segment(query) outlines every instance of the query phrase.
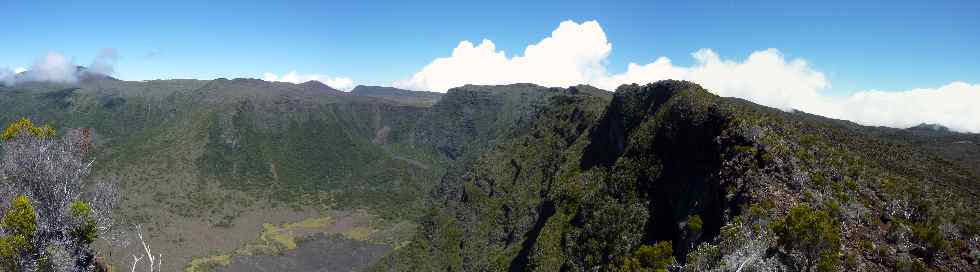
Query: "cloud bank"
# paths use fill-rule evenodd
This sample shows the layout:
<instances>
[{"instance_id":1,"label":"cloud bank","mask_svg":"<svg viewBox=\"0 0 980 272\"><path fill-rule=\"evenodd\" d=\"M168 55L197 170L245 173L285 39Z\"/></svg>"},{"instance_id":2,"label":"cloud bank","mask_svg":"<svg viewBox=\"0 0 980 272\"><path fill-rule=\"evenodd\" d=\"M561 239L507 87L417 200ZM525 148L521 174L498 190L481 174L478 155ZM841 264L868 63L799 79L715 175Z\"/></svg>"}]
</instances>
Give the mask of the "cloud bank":
<instances>
[{"instance_id":1,"label":"cloud bank","mask_svg":"<svg viewBox=\"0 0 980 272\"><path fill-rule=\"evenodd\" d=\"M117 50L113 48L107 48L99 51L97 55L93 60L91 64L87 67L90 72L107 75L112 75L116 72L114 68L119 58L119 54Z\"/></svg>"},{"instance_id":2,"label":"cloud bank","mask_svg":"<svg viewBox=\"0 0 980 272\"><path fill-rule=\"evenodd\" d=\"M6 68L0 68L0 85L13 85L15 80L15 71L5 67Z\"/></svg>"},{"instance_id":3,"label":"cloud bank","mask_svg":"<svg viewBox=\"0 0 980 272\"><path fill-rule=\"evenodd\" d=\"M78 81L77 74L77 67L72 60L59 53L52 52L41 58L37 59L32 67L24 73L25 81L42 81L66 83L75 83Z\"/></svg>"},{"instance_id":4,"label":"cloud bank","mask_svg":"<svg viewBox=\"0 0 980 272\"><path fill-rule=\"evenodd\" d=\"M897 91L881 91L875 90L858 92L845 98L828 99L821 104L810 105L812 112L834 118L851 120L861 124L878 125L894 127L909 127L924 123L940 124L956 131L980 133L980 84L971 84L957 81L937 88L928 88Z\"/></svg>"},{"instance_id":5,"label":"cloud bank","mask_svg":"<svg viewBox=\"0 0 980 272\"><path fill-rule=\"evenodd\" d=\"M580 84L589 84L612 91L619 85L634 83L643 84L665 79L689 80L700 84L710 91L721 96L742 98L757 103L786 110L799 110L864 124L897 127L908 127L923 123L938 123L957 131L980 132L980 86L961 82L954 82L938 88L884 91L862 91L843 97L828 96L825 92L832 85L823 73L812 68L805 59L798 58L788 59L777 49L768 49L752 52L745 60L725 59L711 49L701 49L691 54L696 63L689 66L675 66L668 57L660 57L650 64L629 63L625 72L618 74L608 74L606 67L612 46L598 22L590 21L579 23L565 20L548 36L537 43L527 46L522 55L509 56L503 51L498 51L492 41L484 39L478 46L468 41L461 41L448 57L437 58L410 77L393 83L395 87L410 89L443 92L451 88L467 84L492 84L533 83L545 86L563 87Z\"/></svg>"},{"instance_id":6,"label":"cloud bank","mask_svg":"<svg viewBox=\"0 0 980 272\"><path fill-rule=\"evenodd\" d=\"M13 85L24 82L51 82L73 84L77 83L81 74L86 73L92 74L111 75L115 72L114 67L119 57L118 52L114 49L102 49L94 59L91 65L81 72L73 60L58 52L50 52L36 60L30 68L19 67L14 70L7 68L0 69L0 83L7 85Z\"/></svg>"},{"instance_id":7,"label":"cloud bank","mask_svg":"<svg viewBox=\"0 0 980 272\"><path fill-rule=\"evenodd\" d=\"M313 80L318 81L338 90L349 91L355 86L352 79L345 77L331 77L326 75L316 74L300 74L295 71L290 71L281 75L282 76L272 73L264 73L263 80L268 81L290 82L291 83L297 84Z\"/></svg>"}]
</instances>

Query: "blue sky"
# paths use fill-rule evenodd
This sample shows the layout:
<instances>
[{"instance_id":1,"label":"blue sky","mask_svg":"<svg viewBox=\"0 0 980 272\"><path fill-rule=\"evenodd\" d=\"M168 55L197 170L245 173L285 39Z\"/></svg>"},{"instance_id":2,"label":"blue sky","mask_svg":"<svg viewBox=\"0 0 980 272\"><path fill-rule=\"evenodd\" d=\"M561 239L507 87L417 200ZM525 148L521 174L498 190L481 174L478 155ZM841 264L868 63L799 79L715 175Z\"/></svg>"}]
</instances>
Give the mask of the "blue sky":
<instances>
[{"instance_id":1,"label":"blue sky","mask_svg":"<svg viewBox=\"0 0 980 272\"><path fill-rule=\"evenodd\" d=\"M637 74L628 80L649 80L678 77L695 81L726 96L737 96L775 107L800 109L869 124L902 126L921 121L948 123L967 131L980 130L980 102L954 101L980 96L980 50L976 46L980 40L980 1L762 1L740 0L706 1L171 1L36 1L0 1L5 27L0 43L0 68L29 67L48 52L57 52L82 65L87 65L102 48L115 48L120 56L115 68L115 76L129 80L172 78L264 77L264 73L284 74L290 72L348 78L355 84L407 86L423 90L467 81L446 81L448 76L436 69L496 73L513 68L506 63L496 69L484 70L467 58L449 58L463 40L471 41L487 57L502 50L508 59L525 53L525 48L551 36L563 21L573 22L566 29L585 33L599 26L598 35L582 36L596 46L582 50L601 50L603 44L611 44L611 50L589 59L580 74L599 66L610 79L618 74L629 74L627 63L650 64L662 57L670 59L670 69ZM861 109L867 105L855 101L878 97L868 90L884 90L896 95L880 98L874 102L901 100L887 107L950 108L944 112L934 110L927 116L894 122L904 111L837 109L844 104ZM915 89L952 92L948 99L925 105L918 96L938 96L931 93L916 93ZM750 54L758 53L763 64L767 56L776 59L773 69L751 70ZM506 83L526 78L475 78L473 83ZM575 48L576 39L566 39L564 44L552 45L551 49ZM438 58L454 59L465 64L435 65ZM786 85L773 86L765 82L781 74ZM533 78L526 81L569 83L575 81ZM738 85L720 74L740 75ZM483 39L492 40L493 47L479 47ZM827 100L824 106L811 105L814 100ZM692 57L694 52L704 52L706 59ZM610 89L627 79L607 83ZM803 89L794 94L786 89Z\"/></svg>"},{"instance_id":2,"label":"blue sky","mask_svg":"<svg viewBox=\"0 0 980 272\"><path fill-rule=\"evenodd\" d=\"M725 57L743 58L756 49L777 48L788 56L804 58L830 78L834 91L845 92L868 89L894 90L941 85L955 80L978 82L980 75L980 18L979 1L724 1L490 1L251 1L2 1L0 10L4 10L5 34L0 47L0 66L17 67L28 66L39 56L49 51L60 52L83 64L88 62L100 48L116 48L120 53L118 76L128 79L173 78L257 77L266 72L284 73L288 70L346 76L363 83L384 84L407 77L436 57L445 56L460 40L478 41L486 37L509 54L520 53L524 47L543 38L563 20L599 21L613 46L608 68L614 72L624 70L628 62L648 62L665 55L680 65L694 61L688 55L700 48L711 48Z\"/></svg>"}]
</instances>

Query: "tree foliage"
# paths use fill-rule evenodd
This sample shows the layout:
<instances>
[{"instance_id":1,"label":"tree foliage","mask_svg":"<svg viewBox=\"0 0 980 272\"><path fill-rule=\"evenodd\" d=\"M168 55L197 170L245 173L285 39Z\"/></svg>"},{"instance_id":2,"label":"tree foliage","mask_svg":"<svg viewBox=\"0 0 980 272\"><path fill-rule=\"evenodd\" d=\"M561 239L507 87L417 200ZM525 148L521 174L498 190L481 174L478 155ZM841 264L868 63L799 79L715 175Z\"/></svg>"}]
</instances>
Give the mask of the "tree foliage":
<instances>
[{"instance_id":1,"label":"tree foliage","mask_svg":"<svg viewBox=\"0 0 980 272\"><path fill-rule=\"evenodd\" d=\"M22 134L27 134L31 136L42 138L48 138L54 136L56 132L54 128L49 125L35 126L32 121L26 118L23 118L6 127L0 137L4 141L8 141L13 139Z\"/></svg>"}]
</instances>

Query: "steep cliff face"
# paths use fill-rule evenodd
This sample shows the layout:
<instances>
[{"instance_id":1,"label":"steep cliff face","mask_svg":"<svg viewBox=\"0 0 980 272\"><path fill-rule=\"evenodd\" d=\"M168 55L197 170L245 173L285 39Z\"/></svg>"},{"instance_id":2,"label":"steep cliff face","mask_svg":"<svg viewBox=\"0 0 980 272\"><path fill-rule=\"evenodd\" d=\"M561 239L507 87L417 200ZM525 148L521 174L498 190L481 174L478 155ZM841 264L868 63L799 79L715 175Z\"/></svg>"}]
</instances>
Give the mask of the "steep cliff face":
<instances>
[{"instance_id":1,"label":"steep cliff face","mask_svg":"<svg viewBox=\"0 0 980 272\"><path fill-rule=\"evenodd\" d=\"M643 227L642 243L651 243L666 240L673 241L673 251L682 259L687 250L687 245L699 241L685 232L684 225L690 216L697 215L703 220L703 233L698 237L708 239L715 237L727 216L731 215L744 199L741 195L726 196L725 188L734 186L722 179L721 172L723 165L725 147L734 144L743 144L748 141L740 135L721 135L731 121L719 105L711 103L712 98L697 86L686 82L664 82L653 87L625 86L620 88L602 120L604 124L623 124L623 127L596 127L598 139L594 136L583 157L583 169L598 167L609 167L613 175L624 175L635 176L635 188L640 201L647 206L647 220Z\"/></svg>"},{"instance_id":2,"label":"steep cliff face","mask_svg":"<svg viewBox=\"0 0 980 272\"><path fill-rule=\"evenodd\" d=\"M499 126L507 131L493 137L491 142L476 142L487 150L477 153L471 149L467 152L471 162L455 164L434 193L433 208L421 223L420 237L430 237L418 240L401 253L404 257L390 262L407 262L400 268L419 271L474 269L503 269L512 266L516 268L525 265L538 241L537 237L546 229L550 218L556 215L558 206L553 200L556 187L565 185L557 178L568 166L577 165L577 155L584 146L580 139L599 118L610 97L609 93L590 87L582 86L565 89L540 89L543 94L533 95L541 102L514 104L522 110L505 113L498 110L489 111L510 116L494 122L516 124ZM464 90L448 95L434 107L454 101ZM459 112L469 112L473 106L457 105ZM508 95L518 98L528 94L513 93ZM475 103L477 109L485 107L487 103ZM466 247L454 246L462 242Z\"/></svg>"},{"instance_id":3,"label":"steep cliff face","mask_svg":"<svg viewBox=\"0 0 980 272\"><path fill-rule=\"evenodd\" d=\"M967 270L976 257L977 219L976 177L933 155L911 147L884 143L867 133L848 129L837 122L797 113L787 113L735 99L720 98L689 82L663 81L651 85L622 85L611 98L601 92L582 92L580 87L554 91L540 111L532 114L527 131L492 143L472 164L455 166L460 174L444 177L441 186L455 188L458 194L438 194L428 215L423 218L417 239L377 267L383 270L573 271L667 269L687 270L736 269L740 266L780 270L871 270L924 267L942 270ZM927 176L919 169L957 173ZM885 151L897 155L877 156ZM441 103L453 100L451 93Z\"/></svg>"},{"instance_id":4,"label":"steep cliff face","mask_svg":"<svg viewBox=\"0 0 980 272\"><path fill-rule=\"evenodd\" d=\"M433 146L450 159L459 159L464 156L494 145L498 140L509 136L523 134L532 121L534 116L544 105L548 98L554 95L557 90L530 84L516 84L497 86L481 86L469 85L449 90L443 100L433 106L429 112L419 120L419 128L416 132L416 143Z\"/></svg>"}]
</instances>

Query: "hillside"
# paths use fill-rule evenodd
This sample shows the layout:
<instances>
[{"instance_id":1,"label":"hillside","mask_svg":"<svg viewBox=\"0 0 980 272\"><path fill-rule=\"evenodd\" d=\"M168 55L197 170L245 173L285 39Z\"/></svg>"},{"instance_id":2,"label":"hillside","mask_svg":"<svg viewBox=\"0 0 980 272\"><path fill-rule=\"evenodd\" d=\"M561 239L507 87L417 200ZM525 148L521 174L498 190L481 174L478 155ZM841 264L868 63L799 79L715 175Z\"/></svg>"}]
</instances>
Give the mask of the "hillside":
<instances>
[{"instance_id":1,"label":"hillside","mask_svg":"<svg viewBox=\"0 0 980 272\"><path fill-rule=\"evenodd\" d=\"M123 229L139 222L147 227L157 251L169 256L168 270L182 269L191 259L216 252L229 251L258 236L265 223L282 224L327 216L342 221L349 216L335 216L333 211L366 210L372 219L370 225L379 231L399 230L379 239L394 244L423 209L425 196L443 171L445 160L434 149L412 145L416 120L426 111L425 107L407 105L401 102L344 93L317 82L298 84L268 82L250 79L180 80L129 82L106 78L85 79L77 85L30 83L0 88L0 122L9 123L23 116L61 128L85 127L94 129L96 145L94 179L119 180L124 193L118 216ZM128 264L127 255L116 255L118 264Z\"/></svg>"},{"instance_id":2,"label":"hillside","mask_svg":"<svg viewBox=\"0 0 980 272\"><path fill-rule=\"evenodd\" d=\"M558 90L529 122L528 131L495 143L472 164L450 171L463 173L443 179L429 213L422 219L416 239L375 267L379 270L420 271L446 270L451 271L640 271L667 268L689 271L750 269L759 271L816 269L881 271L928 268L943 271L974 270L978 256L978 176L968 168L916 141L895 142L896 135L907 135L801 113L788 113L735 99L717 97L689 82L664 81L645 86L631 85L619 87L612 99L573 89ZM453 101L452 93L440 102Z\"/></svg>"},{"instance_id":3,"label":"hillside","mask_svg":"<svg viewBox=\"0 0 980 272\"><path fill-rule=\"evenodd\" d=\"M641 271L660 267L689 271L715 269L732 270L735 263L748 267L798 270L808 266L871 271L926 267L941 271L969 271L980 258L978 219L980 136L921 127L902 129L868 127L800 112L785 112L737 99L718 97L690 82L664 81L648 85L623 85L614 93L587 86L550 88L529 84L457 87L444 94L361 86L346 94L316 81L294 84L249 79L122 81L107 77L89 77L74 85L30 82L0 89L0 123L26 117L61 128L87 127L95 129L94 178L120 181L124 195L119 212L120 225L143 224L155 250L168 256L165 270L260 270L259 266L312 267L342 263L356 268L374 265L373 270ZM125 265L131 245L104 254L115 263ZM356 259L345 252L363 252Z\"/></svg>"}]
</instances>

